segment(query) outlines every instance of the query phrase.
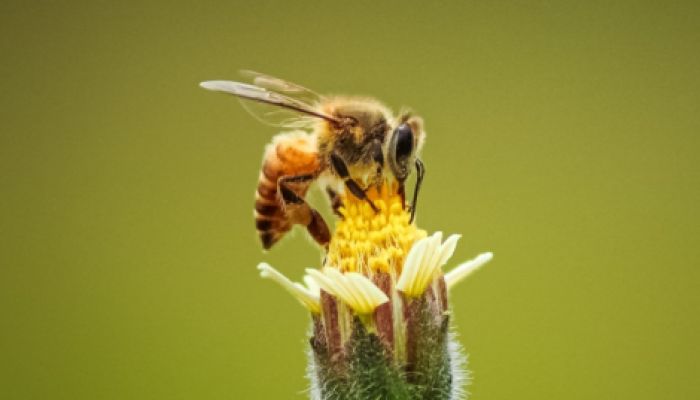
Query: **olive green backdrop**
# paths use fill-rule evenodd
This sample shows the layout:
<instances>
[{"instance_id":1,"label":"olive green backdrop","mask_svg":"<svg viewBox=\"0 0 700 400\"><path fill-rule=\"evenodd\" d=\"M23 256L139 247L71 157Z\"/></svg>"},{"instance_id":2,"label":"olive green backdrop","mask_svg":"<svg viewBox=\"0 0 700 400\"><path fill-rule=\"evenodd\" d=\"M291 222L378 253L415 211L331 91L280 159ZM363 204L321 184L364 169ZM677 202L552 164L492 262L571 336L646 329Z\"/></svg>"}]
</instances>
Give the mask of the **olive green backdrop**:
<instances>
[{"instance_id":1,"label":"olive green backdrop","mask_svg":"<svg viewBox=\"0 0 700 400\"><path fill-rule=\"evenodd\" d=\"M0 9L0 208L0 399L303 399L307 314L283 291L258 277L254 266L263 259L297 279L305 267L318 265L319 255L300 231L264 255L252 227L253 196L262 150L276 130L257 123L233 99L197 88L200 79L236 79L238 68L252 68L296 81L325 93L372 94L396 109L405 104L424 116L429 137L423 154L428 169L418 220L423 229L464 233L452 264L491 249L496 260L452 293L457 330L470 355L473 399L698 399L699 311L700 97L700 8L692 2L405 2L306 2L134 3L77 2L4 2Z\"/></svg>"}]
</instances>

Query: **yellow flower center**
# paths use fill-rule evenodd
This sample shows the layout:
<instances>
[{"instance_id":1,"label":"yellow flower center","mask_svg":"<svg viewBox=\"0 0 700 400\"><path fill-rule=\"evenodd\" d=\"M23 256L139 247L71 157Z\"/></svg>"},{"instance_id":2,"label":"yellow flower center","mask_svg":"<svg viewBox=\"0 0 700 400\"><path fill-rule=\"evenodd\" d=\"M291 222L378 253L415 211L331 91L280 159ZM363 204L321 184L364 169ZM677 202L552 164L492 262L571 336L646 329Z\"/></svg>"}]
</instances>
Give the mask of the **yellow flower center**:
<instances>
[{"instance_id":1,"label":"yellow flower center","mask_svg":"<svg viewBox=\"0 0 700 400\"><path fill-rule=\"evenodd\" d=\"M400 274L405 257L413 243L417 240L426 237L426 232L409 223L410 211L404 208L396 183L386 183L379 189L372 187L366 194L379 211L374 211L366 200L361 200L348 193L341 197L343 206L339 210L343 218L336 223L335 231L330 242L326 265L337 268L344 272L358 272L371 277L376 272L387 272L394 276Z\"/></svg>"}]
</instances>

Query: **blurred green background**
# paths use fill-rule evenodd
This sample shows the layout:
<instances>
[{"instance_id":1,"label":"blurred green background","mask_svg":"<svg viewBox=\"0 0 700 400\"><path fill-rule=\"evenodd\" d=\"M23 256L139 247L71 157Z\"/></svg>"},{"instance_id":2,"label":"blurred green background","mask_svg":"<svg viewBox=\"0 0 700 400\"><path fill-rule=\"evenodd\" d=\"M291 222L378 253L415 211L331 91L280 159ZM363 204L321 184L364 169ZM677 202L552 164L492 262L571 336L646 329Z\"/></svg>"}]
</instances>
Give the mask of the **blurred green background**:
<instances>
[{"instance_id":1,"label":"blurred green background","mask_svg":"<svg viewBox=\"0 0 700 400\"><path fill-rule=\"evenodd\" d=\"M0 399L179 399L304 398L306 312L283 291L258 277L255 265L263 259L297 279L305 267L318 265L319 255L300 231L265 255L259 247L252 220L253 195L263 148L277 130L258 124L233 99L197 88L204 79L237 79L240 67L260 70L310 86L321 92L374 95L395 109L408 105L424 117L429 138L423 155L428 169L418 220L424 229L464 233L453 263L490 249L496 260L453 292L456 328L470 355L473 399L687 399L699 397L700 220L700 138L700 8L696 2L342 2L218 2L5 2L0 7L1 91L0 118Z\"/></svg>"}]
</instances>

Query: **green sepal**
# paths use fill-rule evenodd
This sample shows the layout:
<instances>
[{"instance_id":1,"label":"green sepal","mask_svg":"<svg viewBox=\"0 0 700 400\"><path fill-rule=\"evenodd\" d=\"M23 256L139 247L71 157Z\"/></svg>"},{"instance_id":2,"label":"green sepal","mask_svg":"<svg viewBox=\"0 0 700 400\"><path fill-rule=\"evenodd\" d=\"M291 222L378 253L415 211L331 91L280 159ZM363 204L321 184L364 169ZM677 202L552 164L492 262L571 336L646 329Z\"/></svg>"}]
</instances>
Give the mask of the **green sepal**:
<instances>
[{"instance_id":1,"label":"green sepal","mask_svg":"<svg viewBox=\"0 0 700 400\"><path fill-rule=\"evenodd\" d=\"M407 343L409 357L406 376L412 387L415 399L447 400L451 398L453 391L452 386L453 382L452 375L451 355L448 349L448 341L449 315L437 312L434 305L427 297L423 297L411 301L408 332L409 339Z\"/></svg>"},{"instance_id":2,"label":"green sepal","mask_svg":"<svg viewBox=\"0 0 700 400\"><path fill-rule=\"evenodd\" d=\"M407 400L412 398L410 387L404 379L399 369L395 366L391 357L386 353L385 349L378 336L373 333L369 333L359 319L355 318L352 334L347 344L348 376L348 383L350 388L349 399L388 399Z\"/></svg>"}]
</instances>

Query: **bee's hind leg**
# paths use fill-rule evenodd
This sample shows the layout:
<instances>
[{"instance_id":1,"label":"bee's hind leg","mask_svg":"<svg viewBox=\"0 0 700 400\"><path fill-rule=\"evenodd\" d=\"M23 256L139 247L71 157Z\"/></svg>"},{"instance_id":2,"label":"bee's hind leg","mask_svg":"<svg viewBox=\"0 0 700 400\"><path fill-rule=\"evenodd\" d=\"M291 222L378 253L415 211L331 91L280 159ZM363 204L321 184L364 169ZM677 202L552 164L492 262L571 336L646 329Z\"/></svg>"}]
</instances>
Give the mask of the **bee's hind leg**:
<instances>
[{"instance_id":1,"label":"bee's hind leg","mask_svg":"<svg viewBox=\"0 0 700 400\"><path fill-rule=\"evenodd\" d=\"M332 153L330 157L334 169L338 175L342 178L347 189L356 197L367 202L375 213L380 211L367 196L365 192L357 182L350 176L346 165L342 158L335 153Z\"/></svg>"},{"instance_id":2,"label":"bee's hind leg","mask_svg":"<svg viewBox=\"0 0 700 400\"><path fill-rule=\"evenodd\" d=\"M284 204L284 208L287 215L291 222L306 226L309 233L319 245L327 248L330 241L330 231L325 221L318 211L312 208L292 187L295 184L308 185L316 176L312 174L304 174L306 175L287 176L283 176L278 179L278 187L281 198Z\"/></svg>"}]
</instances>

